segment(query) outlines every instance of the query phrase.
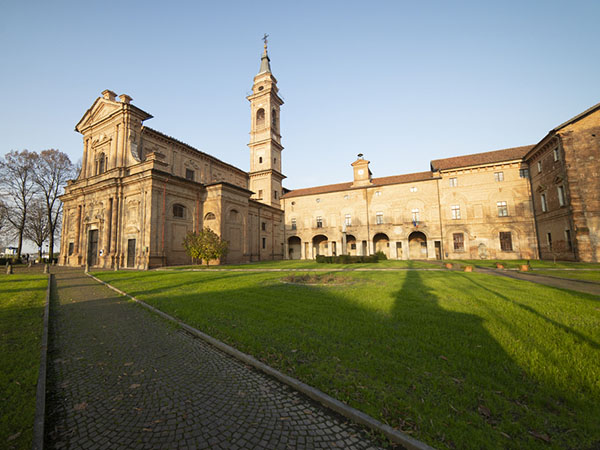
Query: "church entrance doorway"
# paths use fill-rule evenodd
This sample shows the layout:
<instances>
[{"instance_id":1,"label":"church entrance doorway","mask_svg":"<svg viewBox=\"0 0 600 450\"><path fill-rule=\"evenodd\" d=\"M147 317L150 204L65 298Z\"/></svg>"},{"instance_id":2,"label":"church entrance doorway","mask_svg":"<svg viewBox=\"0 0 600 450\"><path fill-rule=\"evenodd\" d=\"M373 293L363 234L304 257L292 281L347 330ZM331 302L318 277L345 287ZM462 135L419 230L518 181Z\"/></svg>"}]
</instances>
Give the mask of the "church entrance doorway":
<instances>
[{"instance_id":1,"label":"church entrance doorway","mask_svg":"<svg viewBox=\"0 0 600 450\"><path fill-rule=\"evenodd\" d=\"M88 254L87 261L89 266L96 266L98 262L98 230L89 230L88 247Z\"/></svg>"},{"instance_id":2,"label":"church entrance doorway","mask_svg":"<svg viewBox=\"0 0 600 450\"><path fill-rule=\"evenodd\" d=\"M135 261L136 243L136 239L128 239L127 256L127 267L135 267Z\"/></svg>"},{"instance_id":3,"label":"church entrance doorway","mask_svg":"<svg viewBox=\"0 0 600 450\"><path fill-rule=\"evenodd\" d=\"M408 238L409 242L409 259L426 259L428 255L427 252L427 239L424 233L416 231L411 233Z\"/></svg>"},{"instance_id":4,"label":"church entrance doorway","mask_svg":"<svg viewBox=\"0 0 600 450\"><path fill-rule=\"evenodd\" d=\"M288 259L292 260L301 258L301 240L298 236L293 236L288 239Z\"/></svg>"}]
</instances>

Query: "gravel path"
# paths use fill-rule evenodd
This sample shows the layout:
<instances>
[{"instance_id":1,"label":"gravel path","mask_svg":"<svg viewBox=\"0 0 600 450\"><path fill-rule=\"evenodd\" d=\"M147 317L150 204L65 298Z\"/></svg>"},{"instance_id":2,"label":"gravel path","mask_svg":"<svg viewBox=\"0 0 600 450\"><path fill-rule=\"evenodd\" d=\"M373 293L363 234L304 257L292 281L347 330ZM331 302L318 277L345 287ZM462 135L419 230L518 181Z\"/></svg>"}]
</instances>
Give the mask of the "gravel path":
<instances>
[{"instance_id":1,"label":"gravel path","mask_svg":"<svg viewBox=\"0 0 600 450\"><path fill-rule=\"evenodd\" d=\"M377 448L377 444L358 428L282 384L252 369L111 291L80 272L57 272L51 307L49 366L46 427L46 448L115 449L193 449L197 448L228 449Z\"/></svg>"}]
</instances>

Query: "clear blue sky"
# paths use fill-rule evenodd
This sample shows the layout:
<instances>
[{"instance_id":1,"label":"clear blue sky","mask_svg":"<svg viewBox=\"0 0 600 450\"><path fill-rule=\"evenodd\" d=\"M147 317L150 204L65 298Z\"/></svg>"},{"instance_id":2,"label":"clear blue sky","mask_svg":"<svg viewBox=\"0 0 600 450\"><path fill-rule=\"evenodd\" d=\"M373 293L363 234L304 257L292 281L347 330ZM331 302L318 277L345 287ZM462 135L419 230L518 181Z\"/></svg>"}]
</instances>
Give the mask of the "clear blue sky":
<instances>
[{"instance_id":1,"label":"clear blue sky","mask_svg":"<svg viewBox=\"0 0 600 450\"><path fill-rule=\"evenodd\" d=\"M10 150L58 148L77 160L82 155L82 141L74 126L104 88L131 95L136 105L155 116L145 124L241 168L248 170L249 105L245 97L259 68L263 33L269 33L271 67L285 101L281 115L285 187L294 188L348 181L353 177L350 164L360 152L369 160L375 177L429 170L429 160L535 143L555 126L600 101L599 1L477 1L470 2L416 1L188 2L84 1L4 2L0 9L0 143L0 155Z\"/></svg>"}]
</instances>

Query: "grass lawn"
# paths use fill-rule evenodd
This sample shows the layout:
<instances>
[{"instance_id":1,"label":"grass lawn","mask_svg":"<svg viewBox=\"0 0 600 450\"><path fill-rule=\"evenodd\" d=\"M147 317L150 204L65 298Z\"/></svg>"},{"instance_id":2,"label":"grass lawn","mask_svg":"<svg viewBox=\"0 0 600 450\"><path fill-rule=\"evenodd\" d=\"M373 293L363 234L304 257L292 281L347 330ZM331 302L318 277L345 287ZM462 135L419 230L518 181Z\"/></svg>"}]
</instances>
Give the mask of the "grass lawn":
<instances>
[{"instance_id":1,"label":"grass lawn","mask_svg":"<svg viewBox=\"0 0 600 450\"><path fill-rule=\"evenodd\" d=\"M436 268L440 265L433 261L432 262L422 261L385 260L374 263L336 264L318 263L313 260L284 260L280 261L264 261L245 264L229 265L216 265L208 266L204 265L182 266L173 266L168 269L180 270L191 269L251 269L269 269L273 268L278 269L324 269L322 270L344 268L350 269L367 268Z\"/></svg>"},{"instance_id":2,"label":"grass lawn","mask_svg":"<svg viewBox=\"0 0 600 450\"><path fill-rule=\"evenodd\" d=\"M596 282L596 283L600 283L600 270L551 270L537 269L532 272L534 274L546 275L554 277Z\"/></svg>"},{"instance_id":3,"label":"grass lawn","mask_svg":"<svg viewBox=\"0 0 600 450\"><path fill-rule=\"evenodd\" d=\"M373 272L335 272L327 285L306 285L281 282L289 273L202 272L100 272L95 275L212 335L437 448L591 448L600 444L600 299L590 295L568 292L517 280L475 273L430 271Z\"/></svg>"},{"instance_id":4,"label":"grass lawn","mask_svg":"<svg viewBox=\"0 0 600 450\"><path fill-rule=\"evenodd\" d=\"M35 411L36 387L39 368L40 350L44 307L47 284L47 275L2 275L0 277L0 448L30 449L32 444L32 434Z\"/></svg>"}]
</instances>

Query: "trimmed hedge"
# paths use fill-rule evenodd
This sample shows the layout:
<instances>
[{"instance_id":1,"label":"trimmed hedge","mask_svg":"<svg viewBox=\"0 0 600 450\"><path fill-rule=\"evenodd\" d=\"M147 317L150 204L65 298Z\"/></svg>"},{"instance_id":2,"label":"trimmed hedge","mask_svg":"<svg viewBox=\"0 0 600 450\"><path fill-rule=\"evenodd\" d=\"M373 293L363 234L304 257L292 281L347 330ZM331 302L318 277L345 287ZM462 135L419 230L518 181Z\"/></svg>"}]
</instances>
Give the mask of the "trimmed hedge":
<instances>
[{"instance_id":1,"label":"trimmed hedge","mask_svg":"<svg viewBox=\"0 0 600 450\"><path fill-rule=\"evenodd\" d=\"M347 255L331 256L317 255L316 260L317 263L338 264L368 263L377 263L379 260L377 255L365 256L355 256Z\"/></svg>"}]
</instances>

